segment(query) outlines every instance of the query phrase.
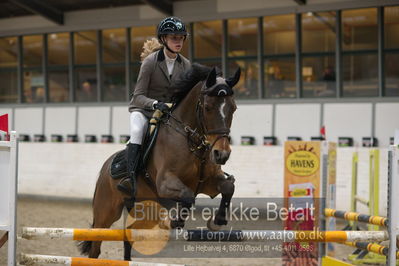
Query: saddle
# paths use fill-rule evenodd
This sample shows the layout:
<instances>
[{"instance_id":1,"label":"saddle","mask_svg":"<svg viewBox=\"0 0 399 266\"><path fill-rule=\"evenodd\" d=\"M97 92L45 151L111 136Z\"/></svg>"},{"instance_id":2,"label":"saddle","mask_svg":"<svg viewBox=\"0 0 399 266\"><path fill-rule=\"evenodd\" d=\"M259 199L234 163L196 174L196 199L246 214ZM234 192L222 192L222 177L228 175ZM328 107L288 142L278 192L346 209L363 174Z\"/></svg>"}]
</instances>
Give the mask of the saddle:
<instances>
[{"instance_id":1,"label":"saddle","mask_svg":"<svg viewBox=\"0 0 399 266\"><path fill-rule=\"evenodd\" d=\"M153 115L149 122L145 136L142 146L142 151L139 160L139 164L137 168L137 172L139 173L143 171L145 167L154 145L157 137L160 125L159 121L162 116L162 111L156 110ZM120 151L115 154L112 161L110 170L110 174L113 179L119 179L127 177L128 175L126 155L126 148Z\"/></svg>"}]
</instances>

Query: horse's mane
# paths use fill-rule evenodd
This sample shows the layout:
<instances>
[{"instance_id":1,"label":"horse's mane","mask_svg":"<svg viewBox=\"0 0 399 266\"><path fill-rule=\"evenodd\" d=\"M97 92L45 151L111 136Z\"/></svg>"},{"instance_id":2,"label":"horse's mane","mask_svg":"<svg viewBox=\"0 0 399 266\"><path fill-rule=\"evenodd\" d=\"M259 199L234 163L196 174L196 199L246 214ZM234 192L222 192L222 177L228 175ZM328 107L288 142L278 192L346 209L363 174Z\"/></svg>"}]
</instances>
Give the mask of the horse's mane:
<instances>
[{"instance_id":1,"label":"horse's mane","mask_svg":"<svg viewBox=\"0 0 399 266\"><path fill-rule=\"evenodd\" d=\"M177 80L172 84L172 88L174 92L172 100L176 105L180 103L187 95L191 90L198 82L206 80L208 75L213 68L207 66L196 63L193 63L191 67L187 70L183 72ZM217 77L222 75L221 71L217 67Z\"/></svg>"}]
</instances>

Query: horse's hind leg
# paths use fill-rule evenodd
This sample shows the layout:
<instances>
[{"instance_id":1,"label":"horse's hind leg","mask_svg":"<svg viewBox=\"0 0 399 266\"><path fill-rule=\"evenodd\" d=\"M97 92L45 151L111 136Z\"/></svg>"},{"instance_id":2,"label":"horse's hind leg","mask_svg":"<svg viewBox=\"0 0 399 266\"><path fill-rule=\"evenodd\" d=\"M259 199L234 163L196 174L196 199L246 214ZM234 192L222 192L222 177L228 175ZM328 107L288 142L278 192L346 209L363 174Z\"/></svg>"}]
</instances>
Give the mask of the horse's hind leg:
<instances>
[{"instance_id":1,"label":"horse's hind leg","mask_svg":"<svg viewBox=\"0 0 399 266\"><path fill-rule=\"evenodd\" d=\"M114 206L111 201L111 199L107 199L108 202L104 205L102 204L99 210L94 207L94 218L94 222L92 227L95 228L108 228L121 217L122 212L123 208L123 205L119 206ZM101 252L101 247L102 241L94 241L93 240L91 249L89 253L89 258L98 258Z\"/></svg>"},{"instance_id":2,"label":"horse's hind leg","mask_svg":"<svg viewBox=\"0 0 399 266\"><path fill-rule=\"evenodd\" d=\"M121 198L118 191L112 186L112 182L102 182L101 178L108 178L106 177L100 177L100 178L97 184L96 190L93 201L93 221L92 228L108 228L121 217L122 211L124 206ZM79 244L81 253L89 256L89 258L98 258L102 250L100 250L102 241L84 241Z\"/></svg>"},{"instance_id":3,"label":"horse's hind leg","mask_svg":"<svg viewBox=\"0 0 399 266\"><path fill-rule=\"evenodd\" d=\"M132 246L130 242L128 241L124 241L124 260L129 261L131 260L131 254ZM127 206L127 210L130 214L130 212L132 208L128 207Z\"/></svg>"},{"instance_id":4,"label":"horse's hind leg","mask_svg":"<svg viewBox=\"0 0 399 266\"><path fill-rule=\"evenodd\" d=\"M124 260L129 261L131 260L131 254L132 246L130 242L128 241L124 241Z\"/></svg>"}]
</instances>

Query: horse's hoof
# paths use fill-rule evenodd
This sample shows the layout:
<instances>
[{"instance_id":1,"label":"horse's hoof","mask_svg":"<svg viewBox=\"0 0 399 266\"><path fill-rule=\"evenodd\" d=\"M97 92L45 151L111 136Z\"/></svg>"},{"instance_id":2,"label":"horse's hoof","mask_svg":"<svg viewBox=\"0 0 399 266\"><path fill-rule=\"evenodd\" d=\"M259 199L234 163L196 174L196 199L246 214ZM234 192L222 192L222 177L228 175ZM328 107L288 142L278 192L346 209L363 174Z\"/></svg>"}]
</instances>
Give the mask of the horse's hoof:
<instances>
[{"instance_id":1,"label":"horse's hoof","mask_svg":"<svg viewBox=\"0 0 399 266\"><path fill-rule=\"evenodd\" d=\"M228 223L226 219L215 219L214 223L217 225L223 226L221 225L227 225L227 223Z\"/></svg>"},{"instance_id":2,"label":"horse's hoof","mask_svg":"<svg viewBox=\"0 0 399 266\"><path fill-rule=\"evenodd\" d=\"M212 218L208 219L207 224L207 228L211 231L217 231L221 230L222 226L223 225L219 225L215 224L214 219L211 217Z\"/></svg>"},{"instance_id":3,"label":"horse's hoof","mask_svg":"<svg viewBox=\"0 0 399 266\"><path fill-rule=\"evenodd\" d=\"M177 220L172 220L170 223L170 227L173 229L180 229L184 228L185 224L185 221Z\"/></svg>"}]
</instances>

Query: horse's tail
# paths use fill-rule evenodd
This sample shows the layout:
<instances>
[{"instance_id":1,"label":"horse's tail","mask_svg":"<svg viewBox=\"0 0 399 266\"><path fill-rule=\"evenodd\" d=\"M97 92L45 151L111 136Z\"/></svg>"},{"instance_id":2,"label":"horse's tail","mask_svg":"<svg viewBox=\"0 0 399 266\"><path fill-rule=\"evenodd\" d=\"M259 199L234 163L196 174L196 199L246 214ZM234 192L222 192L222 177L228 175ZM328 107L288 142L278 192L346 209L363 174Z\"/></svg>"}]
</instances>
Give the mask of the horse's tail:
<instances>
[{"instance_id":1,"label":"horse's tail","mask_svg":"<svg viewBox=\"0 0 399 266\"><path fill-rule=\"evenodd\" d=\"M90 249L91 251L92 243L94 241L82 241L78 243L78 247L80 251L81 255L89 255Z\"/></svg>"},{"instance_id":2,"label":"horse's tail","mask_svg":"<svg viewBox=\"0 0 399 266\"><path fill-rule=\"evenodd\" d=\"M142 50L143 48L143 50L140 56L142 62L149 54L150 54L158 50L162 49L163 45L159 43L158 39L154 38L151 39L146 41L145 41Z\"/></svg>"},{"instance_id":3,"label":"horse's tail","mask_svg":"<svg viewBox=\"0 0 399 266\"><path fill-rule=\"evenodd\" d=\"M94 241L80 241L78 244L78 248L80 251L81 255L89 255L90 249L91 251L92 243ZM98 185L98 183L97 183L95 188L95 192L94 192L92 204L94 204L95 199L96 197ZM94 228L93 227L95 223L95 219L93 215L93 221L91 225L90 224L90 228Z\"/></svg>"},{"instance_id":4,"label":"horse's tail","mask_svg":"<svg viewBox=\"0 0 399 266\"><path fill-rule=\"evenodd\" d=\"M80 241L77 245L79 250L80 250L81 255L89 255L90 249L91 251L92 243L94 241ZM93 228L94 223L94 219L93 217L93 222L90 226L90 228Z\"/></svg>"}]
</instances>

